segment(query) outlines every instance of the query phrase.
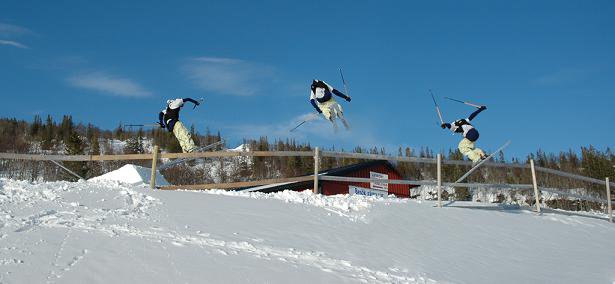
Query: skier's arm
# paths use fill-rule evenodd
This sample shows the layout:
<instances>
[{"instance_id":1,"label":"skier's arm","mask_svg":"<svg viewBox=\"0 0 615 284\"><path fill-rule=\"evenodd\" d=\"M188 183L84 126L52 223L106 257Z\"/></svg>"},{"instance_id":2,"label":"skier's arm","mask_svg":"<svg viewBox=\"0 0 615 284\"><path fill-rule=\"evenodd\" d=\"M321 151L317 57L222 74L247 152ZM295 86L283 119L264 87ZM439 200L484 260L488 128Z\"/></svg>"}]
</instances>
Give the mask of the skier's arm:
<instances>
[{"instance_id":1,"label":"skier's arm","mask_svg":"<svg viewBox=\"0 0 615 284\"><path fill-rule=\"evenodd\" d=\"M351 101L351 98L348 96L344 94L336 89L334 89L333 88L332 93L344 99L349 102Z\"/></svg>"},{"instance_id":2,"label":"skier's arm","mask_svg":"<svg viewBox=\"0 0 615 284\"><path fill-rule=\"evenodd\" d=\"M318 106L315 100L316 99L311 99L310 102L314 108L319 112L317 113L322 113L322 111Z\"/></svg>"},{"instance_id":3,"label":"skier's arm","mask_svg":"<svg viewBox=\"0 0 615 284\"><path fill-rule=\"evenodd\" d=\"M191 98L185 98L184 97L183 102L190 102L196 105L197 106L201 104L197 101Z\"/></svg>"},{"instance_id":4,"label":"skier's arm","mask_svg":"<svg viewBox=\"0 0 615 284\"><path fill-rule=\"evenodd\" d=\"M462 133L463 131L462 127L460 126L463 121L465 120L458 120L452 123L442 123L441 126L442 129L448 128L451 131L455 133Z\"/></svg>"},{"instance_id":5,"label":"skier's arm","mask_svg":"<svg viewBox=\"0 0 615 284\"><path fill-rule=\"evenodd\" d=\"M160 124L161 128L165 128L166 127L165 125L164 118L164 114L165 113L161 112L159 114L159 126Z\"/></svg>"},{"instance_id":6,"label":"skier's arm","mask_svg":"<svg viewBox=\"0 0 615 284\"><path fill-rule=\"evenodd\" d=\"M482 106L479 108L468 117L468 121L470 121L474 119L478 114L484 110L486 110L486 106Z\"/></svg>"}]
</instances>

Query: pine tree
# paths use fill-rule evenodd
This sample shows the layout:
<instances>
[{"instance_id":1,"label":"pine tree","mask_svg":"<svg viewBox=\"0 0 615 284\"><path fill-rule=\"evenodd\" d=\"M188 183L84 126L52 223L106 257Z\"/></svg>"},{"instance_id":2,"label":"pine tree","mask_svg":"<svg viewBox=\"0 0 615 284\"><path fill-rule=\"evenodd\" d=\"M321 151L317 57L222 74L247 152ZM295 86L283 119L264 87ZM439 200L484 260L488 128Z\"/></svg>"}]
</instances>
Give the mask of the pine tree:
<instances>
[{"instance_id":1,"label":"pine tree","mask_svg":"<svg viewBox=\"0 0 615 284\"><path fill-rule=\"evenodd\" d=\"M60 135L62 136L58 137L58 138L66 142L70 137L71 136L74 130L74 125L72 120L72 116L68 115L64 115L62 121L60 125Z\"/></svg>"},{"instance_id":2,"label":"pine tree","mask_svg":"<svg viewBox=\"0 0 615 284\"><path fill-rule=\"evenodd\" d=\"M42 138L41 148L44 150L50 150L53 148L54 144L54 139L55 127L56 129L55 123L52 118L51 115L48 115L46 121Z\"/></svg>"},{"instance_id":3,"label":"pine tree","mask_svg":"<svg viewBox=\"0 0 615 284\"><path fill-rule=\"evenodd\" d=\"M43 127L42 122L41 116L37 114L34 118L32 123L30 127L30 136L33 137L37 138L39 137Z\"/></svg>"},{"instance_id":4,"label":"pine tree","mask_svg":"<svg viewBox=\"0 0 615 284\"><path fill-rule=\"evenodd\" d=\"M65 150L67 155L77 155L84 154L85 144L83 141L75 131L74 131L69 134L67 139L65 142ZM85 178L89 170L85 162L66 162L65 166L80 176ZM76 177L66 174L67 179L72 180L76 180Z\"/></svg>"},{"instance_id":5,"label":"pine tree","mask_svg":"<svg viewBox=\"0 0 615 284\"><path fill-rule=\"evenodd\" d=\"M143 144L143 139L142 135L143 135L142 129L139 129L136 136L133 137L127 140L127 143L125 149L125 153L130 154L141 154L145 153L144 147Z\"/></svg>"}]
</instances>

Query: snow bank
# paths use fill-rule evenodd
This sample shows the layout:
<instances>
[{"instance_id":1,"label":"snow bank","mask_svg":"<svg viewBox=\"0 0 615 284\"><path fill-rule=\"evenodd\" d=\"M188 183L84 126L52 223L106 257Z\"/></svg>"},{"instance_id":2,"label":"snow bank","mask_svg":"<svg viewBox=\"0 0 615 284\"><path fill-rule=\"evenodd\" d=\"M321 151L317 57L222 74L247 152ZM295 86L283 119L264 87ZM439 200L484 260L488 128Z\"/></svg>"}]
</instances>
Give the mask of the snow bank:
<instances>
[{"instance_id":1,"label":"snow bank","mask_svg":"<svg viewBox=\"0 0 615 284\"><path fill-rule=\"evenodd\" d=\"M232 149L228 149L227 151L236 152L247 152L251 151L249 147L249 144L242 144L237 147Z\"/></svg>"},{"instance_id":2,"label":"snow bank","mask_svg":"<svg viewBox=\"0 0 615 284\"><path fill-rule=\"evenodd\" d=\"M348 217L352 220L364 219L365 215L357 214L348 215L347 213L363 213L375 203L383 203L387 204L394 203L404 203L408 200L392 197L385 198L373 196L351 195L348 194L327 196L313 193L312 191L306 190L301 192L286 190L280 192L268 193L245 191L206 190L201 193L208 194L230 196L257 199L270 199L281 200L287 203L300 204L323 208L338 215Z\"/></svg>"},{"instance_id":3,"label":"snow bank","mask_svg":"<svg viewBox=\"0 0 615 284\"><path fill-rule=\"evenodd\" d=\"M89 181L97 182L104 181L113 181L130 184L136 185L145 184L149 184L151 176L151 169L143 167L136 165L128 164L114 171L105 174L100 176L89 179ZM156 185L169 185L169 183L158 171L156 174Z\"/></svg>"},{"instance_id":4,"label":"snow bank","mask_svg":"<svg viewBox=\"0 0 615 284\"><path fill-rule=\"evenodd\" d=\"M484 203L458 202L443 208L434 208L435 202L345 195L322 196L311 193L289 191L276 193L209 191L200 192L151 190L144 184L134 185L124 182L56 182L38 183L0 179L0 283L349 283L613 283L615 279L615 247L611 244L615 236L615 226L605 220L605 216L546 210L541 215L515 207L510 209Z\"/></svg>"}]
</instances>

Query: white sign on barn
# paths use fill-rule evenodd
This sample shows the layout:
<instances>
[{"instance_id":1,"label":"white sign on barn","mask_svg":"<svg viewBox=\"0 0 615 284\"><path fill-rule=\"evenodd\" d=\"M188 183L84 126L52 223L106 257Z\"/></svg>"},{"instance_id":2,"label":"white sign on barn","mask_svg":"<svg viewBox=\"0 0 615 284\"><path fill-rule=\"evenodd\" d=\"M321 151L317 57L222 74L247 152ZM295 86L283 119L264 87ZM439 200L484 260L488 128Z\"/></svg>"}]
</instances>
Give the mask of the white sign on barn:
<instances>
[{"instance_id":1,"label":"white sign on barn","mask_svg":"<svg viewBox=\"0 0 615 284\"><path fill-rule=\"evenodd\" d=\"M375 189L388 191L388 183L384 182L370 182L370 188ZM373 179L377 179L388 180L388 175L370 171L370 178Z\"/></svg>"},{"instance_id":2,"label":"white sign on barn","mask_svg":"<svg viewBox=\"0 0 615 284\"><path fill-rule=\"evenodd\" d=\"M352 195L357 195L374 196L381 197L385 198L388 197L388 191L377 190L375 189L370 189L359 187L353 186L349 186L349 194Z\"/></svg>"}]
</instances>

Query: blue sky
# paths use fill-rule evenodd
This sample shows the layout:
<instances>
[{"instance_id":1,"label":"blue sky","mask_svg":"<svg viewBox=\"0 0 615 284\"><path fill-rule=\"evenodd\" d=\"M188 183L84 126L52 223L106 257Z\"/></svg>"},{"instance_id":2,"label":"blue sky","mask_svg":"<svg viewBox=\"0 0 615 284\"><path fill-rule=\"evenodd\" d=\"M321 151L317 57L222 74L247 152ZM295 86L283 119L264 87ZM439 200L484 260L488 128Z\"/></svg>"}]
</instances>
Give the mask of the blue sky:
<instances>
[{"instance_id":1,"label":"blue sky","mask_svg":"<svg viewBox=\"0 0 615 284\"><path fill-rule=\"evenodd\" d=\"M614 145L615 135L611 128L615 115L615 1L213 1L158 2L154 1L45 1L35 4L25 1L9 1L0 8L0 93L6 104L1 115L31 120L34 114L73 115L77 121L91 122L104 128L114 128L120 123L152 123L168 97L205 97L205 104L195 110L188 108L182 112L183 122L195 125L200 132L220 130L233 147L245 137L295 138L319 146L350 149L355 146L422 147L443 150L456 146L460 138L440 129L428 90L432 88L438 97L448 96L485 104L489 108L474 121L481 134L479 145L491 151L508 139L513 140L506 155L521 157L540 148L552 153L591 144L601 148ZM312 78L319 78L342 90L339 67L344 70L353 101L341 102L353 131L336 133L323 121L312 121L293 133L287 131L313 110L307 101ZM439 100L446 120L467 116L474 109L457 103Z\"/></svg>"}]
</instances>

